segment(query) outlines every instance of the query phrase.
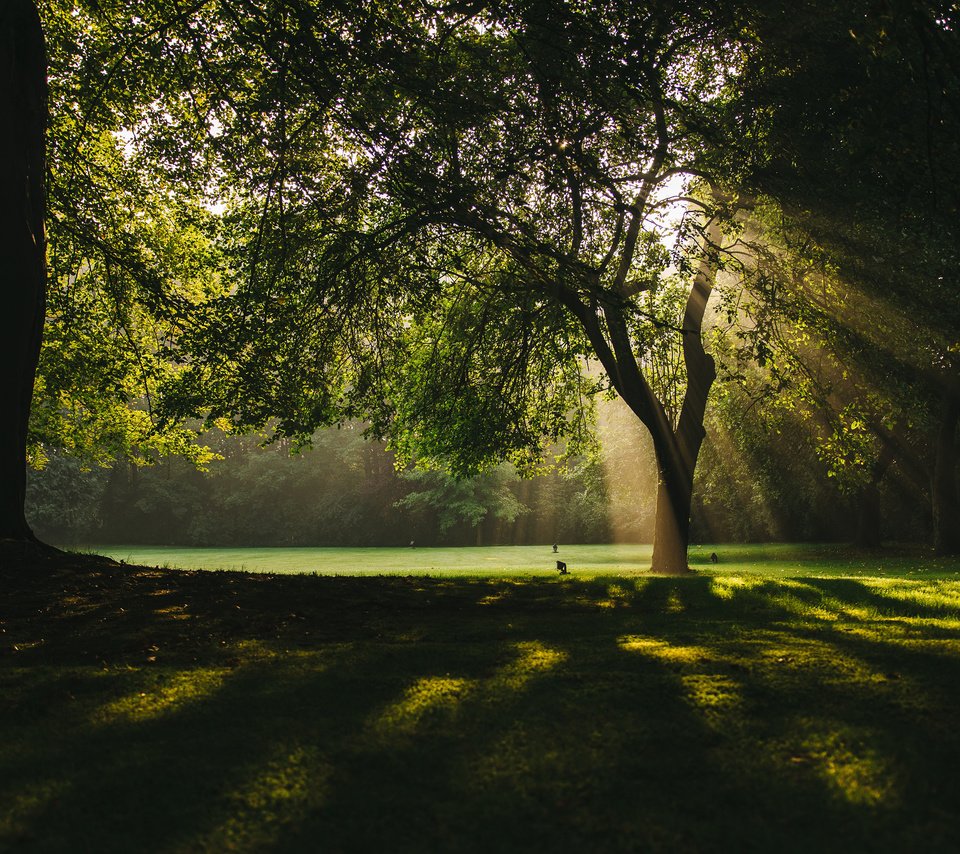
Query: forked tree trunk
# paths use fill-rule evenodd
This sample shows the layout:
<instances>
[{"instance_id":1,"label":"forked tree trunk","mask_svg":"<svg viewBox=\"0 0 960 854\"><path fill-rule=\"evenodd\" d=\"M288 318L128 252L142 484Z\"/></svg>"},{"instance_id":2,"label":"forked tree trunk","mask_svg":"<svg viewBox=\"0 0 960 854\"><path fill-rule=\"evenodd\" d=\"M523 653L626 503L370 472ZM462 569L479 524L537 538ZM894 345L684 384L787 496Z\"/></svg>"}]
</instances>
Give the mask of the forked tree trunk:
<instances>
[{"instance_id":1,"label":"forked tree trunk","mask_svg":"<svg viewBox=\"0 0 960 854\"><path fill-rule=\"evenodd\" d=\"M956 449L956 437L958 422L960 418L960 392L951 388L944 392L939 430L936 439L935 459L931 487L931 503L933 526L933 545L935 553L941 555L951 555L960 554L960 508L956 479L957 456Z\"/></svg>"},{"instance_id":2,"label":"forked tree trunk","mask_svg":"<svg viewBox=\"0 0 960 854\"><path fill-rule=\"evenodd\" d=\"M714 251L721 244L722 234L718 220L710 219L705 232L705 250L687 299L681 328L683 357L687 373L687 383L682 407L675 427L638 363L623 305L614 300L589 305L560 288L557 293L564 305L579 319L616 391L650 432L657 458L659 481L653 555L651 569L661 574L680 574L688 572L687 557L694 472L705 432L703 422L708 395L716 375L714 359L704 350L701 334L706 306L714 285L718 267Z\"/></svg>"},{"instance_id":3,"label":"forked tree trunk","mask_svg":"<svg viewBox=\"0 0 960 854\"><path fill-rule=\"evenodd\" d=\"M33 537L24 515L27 428L45 310L45 189L44 185L45 135L47 110L46 63L40 19L33 0L1 0L0 5L0 175L0 273L4 303L0 319L0 487L0 540L32 541Z\"/></svg>"},{"instance_id":4,"label":"forked tree trunk","mask_svg":"<svg viewBox=\"0 0 960 854\"><path fill-rule=\"evenodd\" d=\"M700 389L691 393L689 380L683 415L676 431L669 430L654 439L658 473L658 485L652 562L651 569L657 573L674 575L688 573L687 554L689 543L694 475L699 454L705 434L703 422L707 394L715 376L713 359L704 354L706 359L697 367L693 381Z\"/></svg>"},{"instance_id":5,"label":"forked tree trunk","mask_svg":"<svg viewBox=\"0 0 960 854\"><path fill-rule=\"evenodd\" d=\"M658 493L651 571L664 574L682 574L689 571L687 560L694 475L705 432L703 424L708 395L716 376L715 361L704 349L702 338L703 316L716 279L717 266L708 248L718 246L721 239L720 225L713 220L708 226L706 234L708 249L700 263L686 305L682 326L684 363L687 371L687 385L676 429L672 429L664 414L650 427L656 453L658 470Z\"/></svg>"}]
</instances>

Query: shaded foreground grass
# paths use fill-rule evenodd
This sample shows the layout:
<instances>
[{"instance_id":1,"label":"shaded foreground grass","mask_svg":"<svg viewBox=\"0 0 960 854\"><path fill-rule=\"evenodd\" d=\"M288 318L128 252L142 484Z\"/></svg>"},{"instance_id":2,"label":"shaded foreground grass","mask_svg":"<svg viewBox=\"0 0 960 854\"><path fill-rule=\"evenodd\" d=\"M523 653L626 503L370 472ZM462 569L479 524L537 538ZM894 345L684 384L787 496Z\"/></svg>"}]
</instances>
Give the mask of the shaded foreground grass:
<instances>
[{"instance_id":1,"label":"shaded foreground grass","mask_svg":"<svg viewBox=\"0 0 960 854\"><path fill-rule=\"evenodd\" d=\"M167 571L98 565L80 560L3 567L0 615L0 849L18 851L803 851L960 850L956 778L960 760L960 583L955 576L892 578L776 578L724 570L678 579L645 576L537 577L315 577Z\"/></svg>"}]
</instances>

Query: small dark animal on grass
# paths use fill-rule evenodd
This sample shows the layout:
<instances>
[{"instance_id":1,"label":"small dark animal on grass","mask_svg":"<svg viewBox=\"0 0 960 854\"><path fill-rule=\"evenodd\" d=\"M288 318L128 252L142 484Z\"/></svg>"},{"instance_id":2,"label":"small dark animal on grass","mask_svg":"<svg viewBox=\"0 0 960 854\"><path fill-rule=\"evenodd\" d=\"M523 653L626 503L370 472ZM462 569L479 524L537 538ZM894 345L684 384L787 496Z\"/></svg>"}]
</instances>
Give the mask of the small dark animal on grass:
<instances>
[{"instance_id":1,"label":"small dark animal on grass","mask_svg":"<svg viewBox=\"0 0 960 854\"><path fill-rule=\"evenodd\" d=\"M558 560L556 563L557 569L560 574L568 574L567 567L566 563Z\"/></svg>"},{"instance_id":2,"label":"small dark animal on grass","mask_svg":"<svg viewBox=\"0 0 960 854\"><path fill-rule=\"evenodd\" d=\"M717 564L719 559L717 554L714 552L710 554L710 559L713 564Z\"/></svg>"},{"instance_id":3,"label":"small dark animal on grass","mask_svg":"<svg viewBox=\"0 0 960 854\"><path fill-rule=\"evenodd\" d=\"M556 553L558 552L558 544L553 544L553 552Z\"/></svg>"}]
</instances>

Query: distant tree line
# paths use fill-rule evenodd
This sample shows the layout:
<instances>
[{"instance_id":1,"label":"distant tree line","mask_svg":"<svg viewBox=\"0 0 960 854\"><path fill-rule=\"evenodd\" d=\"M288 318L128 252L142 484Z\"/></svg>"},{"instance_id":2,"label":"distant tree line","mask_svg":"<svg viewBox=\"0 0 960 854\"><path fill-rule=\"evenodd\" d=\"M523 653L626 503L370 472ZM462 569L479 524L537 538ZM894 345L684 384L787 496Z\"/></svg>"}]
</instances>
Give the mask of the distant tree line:
<instances>
[{"instance_id":1,"label":"distant tree line","mask_svg":"<svg viewBox=\"0 0 960 854\"><path fill-rule=\"evenodd\" d=\"M652 449L629 414L612 405L601 409L601 449L538 477L522 479L507 464L477 477L457 480L442 471L397 470L395 457L378 441L365 439L358 424L316 433L311 448L293 454L287 441L261 448L258 438L210 434L206 441L221 457L203 471L183 457L167 456L148 466L125 457L108 466L84 466L78 457L51 450L45 469L29 473L28 515L34 528L48 541L60 544L158 544L192 546L355 546L466 545L621 542L650 542L654 531L656 472ZM769 428L754 417L724 426L714 417L698 476L699 500L693 504L693 542L794 540L843 541L856 539L856 502L841 493L803 437L804 423L781 421L777 439L759 435ZM930 525L916 496L890 486L900 482L892 477L878 495L885 539L924 540Z\"/></svg>"}]
</instances>

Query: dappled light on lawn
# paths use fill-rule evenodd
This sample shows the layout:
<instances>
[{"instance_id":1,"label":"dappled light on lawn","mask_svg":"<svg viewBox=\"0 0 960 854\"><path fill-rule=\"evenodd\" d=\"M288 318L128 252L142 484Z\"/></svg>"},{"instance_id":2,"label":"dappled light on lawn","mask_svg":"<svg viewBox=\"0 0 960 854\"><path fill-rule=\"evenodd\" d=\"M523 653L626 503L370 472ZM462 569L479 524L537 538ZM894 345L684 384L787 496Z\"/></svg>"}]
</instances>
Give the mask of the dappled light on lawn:
<instances>
[{"instance_id":1,"label":"dappled light on lawn","mask_svg":"<svg viewBox=\"0 0 960 854\"><path fill-rule=\"evenodd\" d=\"M742 704L741 685L737 679L729 675L710 673L684 675L681 679L687 702L698 711L706 724L712 728L721 730L728 725L735 712L739 712Z\"/></svg>"},{"instance_id":2,"label":"dappled light on lawn","mask_svg":"<svg viewBox=\"0 0 960 854\"><path fill-rule=\"evenodd\" d=\"M612 583L607 586L606 590L607 596L596 599L592 604L599 608L614 608L621 607L628 604L634 592L632 588L622 583Z\"/></svg>"},{"instance_id":3,"label":"dappled light on lawn","mask_svg":"<svg viewBox=\"0 0 960 854\"><path fill-rule=\"evenodd\" d=\"M658 638L633 635L629 635L618 639L619 646L624 650L653 657L658 660L670 663L692 664L705 659L709 654L709 650L703 646L676 644Z\"/></svg>"},{"instance_id":4,"label":"dappled light on lawn","mask_svg":"<svg viewBox=\"0 0 960 854\"><path fill-rule=\"evenodd\" d=\"M172 674L168 676L158 675L151 684L109 703L93 715L94 723L104 725L122 722L139 723L182 710L189 705L198 703L222 687L224 681L229 675L230 670L197 668L188 671Z\"/></svg>"},{"instance_id":5,"label":"dappled light on lawn","mask_svg":"<svg viewBox=\"0 0 960 854\"><path fill-rule=\"evenodd\" d=\"M893 601L915 607L921 606L926 611L940 614L944 627L960 628L960 589L948 582L935 581L930 583L919 582L908 587L880 582L871 582L870 586Z\"/></svg>"},{"instance_id":6,"label":"dappled light on lawn","mask_svg":"<svg viewBox=\"0 0 960 854\"><path fill-rule=\"evenodd\" d=\"M505 690L512 691L522 690L530 681L549 672L568 658L567 654L563 651L551 648L538 641L527 641L514 645L516 658L499 669L489 681L488 686L493 693Z\"/></svg>"},{"instance_id":7,"label":"dappled light on lawn","mask_svg":"<svg viewBox=\"0 0 960 854\"><path fill-rule=\"evenodd\" d=\"M807 850L864 850L881 837L898 850L953 850L960 839L942 809L960 760L960 740L950 722L960 698L960 579L942 562L921 579L879 577L895 564L874 564L875 577L850 576L850 562L768 548L766 563L800 559L824 576L790 577L719 566L682 579L585 571L568 577L465 575L350 577L159 572L124 568L98 570L92 579L26 577L3 615L5 644L0 659L0 722L8 736L0 747L0 845L49 838L73 850L135 849L145 837L163 851L360 850L588 850L600 838L617 850L774 850L786 832Z\"/></svg>"},{"instance_id":8,"label":"dappled light on lawn","mask_svg":"<svg viewBox=\"0 0 960 854\"><path fill-rule=\"evenodd\" d=\"M639 636L626 636L617 640L621 649L653 658L669 667L677 667L679 680L687 703L700 714L707 725L716 728L722 728L726 722L726 714L739 710L742 700L740 682L729 673L700 672L712 670L718 661L718 651L703 646L675 644L656 638Z\"/></svg>"},{"instance_id":9,"label":"dappled light on lawn","mask_svg":"<svg viewBox=\"0 0 960 854\"><path fill-rule=\"evenodd\" d=\"M685 610L686 606L682 598L677 591L671 591L665 603L665 610L669 613L679 613Z\"/></svg>"},{"instance_id":10,"label":"dappled light on lawn","mask_svg":"<svg viewBox=\"0 0 960 854\"><path fill-rule=\"evenodd\" d=\"M276 845L284 830L306 819L308 811L322 806L329 792L332 767L324 761L315 748L281 743L269 751L267 760L248 769L249 776L223 796L225 819L205 837L196 840L202 849L230 851L261 850L265 846Z\"/></svg>"},{"instance_id":11,"label":"dappled light on lawn","mask_svg":"<svg viewBox=\"0 0 960 854\"><path fill-rule=\"evenodd\" d=\"M485 680L469 679L447 675L420 678L408 688L401 699L389 705L371 721L370 727L379 737L394 738L412 735L417 729L422 719L440 714L453 715L464 701L495 702L503 698L505 693L521 691L530 680L551 670L567 658L566 654L537 642L525 642L515 646L512 651L515 657Z\"/></svg>"},{"instance_id":12,"label":"dappled light on lawn","mask_svg":"<svg viewBox=\"0 0 960 854\"><path fill-rule=\"evenodd\" d=\"M390 739L412 735L423 718L428 715L435 715L440 713L453 714L458 704L475 688L475 683L464 678L442 677L425 677L420 679L411 686L400 700L391 704L374 718L370 727L377 735Z\"/></svg>"},{"instance_id":13,"label":"dappled light on lawn","mask_svg":"<svg viewBox=\"0 0 960 854\"><path fill-rule=\"evenodd\" d=\"M824 726L824 721L807 719L793 722L800 736L790 747L788 762L809 767L811 771L825 781L831 790L852 804L869 807L894 806L898 791L897 775L891 765L872 744L879 734L869 728L851 730L841 727L835 729Z\"/></svg>"},{"instance_id":14,"label":"dappled light on lawn","mask_svg":"<svg viewBox=\"0 0 960 854\"><path fill-rule=\"evenodd\" d=\"M740 593L760 586L764 583L762 578L755 576L725 575L718 575L711 579L711 590L714 595L723 600L732 600Z\"/></svg>"}]
</instances>

